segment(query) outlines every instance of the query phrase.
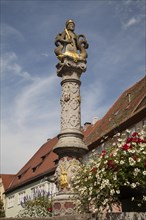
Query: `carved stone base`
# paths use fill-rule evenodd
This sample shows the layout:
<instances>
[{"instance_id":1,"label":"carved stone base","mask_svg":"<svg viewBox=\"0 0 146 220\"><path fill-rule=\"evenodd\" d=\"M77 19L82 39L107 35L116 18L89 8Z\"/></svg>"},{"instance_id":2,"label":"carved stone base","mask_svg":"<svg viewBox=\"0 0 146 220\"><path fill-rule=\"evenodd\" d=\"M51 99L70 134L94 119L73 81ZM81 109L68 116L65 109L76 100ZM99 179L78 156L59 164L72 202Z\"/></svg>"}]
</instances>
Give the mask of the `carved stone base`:
<instances>
[{"instance_id":1,"label":"carved stone base","mask_svg":"<svg viewBox=\"0 0 146 220\"><path fill-rule=\"evenodd\" d=\"M75 201L76 203L76 194L72 193L58 193L53 199L53 215L56 216L72 215L77 213L76 208Z\"/></svg>"}]
</instances>

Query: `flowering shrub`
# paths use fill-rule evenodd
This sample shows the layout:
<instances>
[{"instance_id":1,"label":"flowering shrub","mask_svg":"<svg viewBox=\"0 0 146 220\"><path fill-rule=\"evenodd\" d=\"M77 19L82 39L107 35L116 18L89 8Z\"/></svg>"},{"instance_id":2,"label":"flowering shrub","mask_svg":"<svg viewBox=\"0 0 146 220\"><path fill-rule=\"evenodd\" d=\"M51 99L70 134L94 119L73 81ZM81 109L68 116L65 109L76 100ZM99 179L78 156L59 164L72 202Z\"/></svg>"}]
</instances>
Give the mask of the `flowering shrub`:
<instances>
[{"instance_id":1,"label":"flowering shrub","mask_svg":"<svg viewBox=\"0 0 146 220\"><path fill-rule=\"evenodd\" d=\"M132 189L141 189L141 191L146 190L146 127L144 127L139 133L135 132L131 134L128 130L122 134L117 134L113 137L112 142L112 146L109 146L107 150L104 150L99 154L94 151L92 153L89 157L89 159L86 164L83 164L77 174L73 179L74 190L78 192L80 196L78 204L80 210L89 211L102 211L106 208L112 210L113 203L114 204L120 205L120 197L121 187L126 186ZM146 200L146 196L143 195L140 199L139 204L140 205ZM136 199L133 195L132 200Z\"/></svg>"},{"instance_id":2,"label":"flowering shrub","mask_svg":"<svg viewBox=\"0 0 146 220\"><path fill-rule=\"evenodd\" d=\"M52 203L51 199L47 196L44 196L40 195L38 196L33 199L24 198L24 200L21 205L22 205L23 209L21 210L20 211L18 215L16 216L20 218L29 217L47 217L52 216Z\"/></svg>"}]
</instances>

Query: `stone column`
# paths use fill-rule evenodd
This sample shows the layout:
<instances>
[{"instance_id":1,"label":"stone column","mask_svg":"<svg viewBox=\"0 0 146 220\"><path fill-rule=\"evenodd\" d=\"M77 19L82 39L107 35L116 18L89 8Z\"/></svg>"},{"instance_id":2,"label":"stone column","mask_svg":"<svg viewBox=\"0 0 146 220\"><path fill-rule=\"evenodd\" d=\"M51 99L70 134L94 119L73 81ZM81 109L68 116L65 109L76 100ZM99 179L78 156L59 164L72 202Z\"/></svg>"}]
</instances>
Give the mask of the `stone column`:
<instances>
[{"instance_id":1,"label":"stone column","mask_svg":"<svg viewBox=\"0 0 146 220\"><path fill-rule=\"evenodd\" d=\"M59 155L59 161L56 169L55 176L55 180L58 187L58 192L53 200L53 209L54 215L62 215L73 214L75 211L75 194L72 187L71 179L72 177L80 167L82 157L87 151L87 147L83 141L83 135L81 131L81 116L80 105L81 107L80 87L81 83L80 78L82 73L86 71L86 56L85 47L88 48L85 45L85 38L82 34L82 44L79 40L79 36L75 35L73 31L74 29L71 31L68 26L75 23L70 19L66 24L65 33L59 34L56 39L57 44L56 52L61 45L60 53L57 53L58 57L60 61L57 65L57 75L61 78L62 94L60 102L61 106L61 131L58 137L58 142L53 151ZM76 52L79 47L80 54ZM83 47L84 51L80 49ZM64 39L66 41L64 44Z\"/></svg>"}]
</instances>

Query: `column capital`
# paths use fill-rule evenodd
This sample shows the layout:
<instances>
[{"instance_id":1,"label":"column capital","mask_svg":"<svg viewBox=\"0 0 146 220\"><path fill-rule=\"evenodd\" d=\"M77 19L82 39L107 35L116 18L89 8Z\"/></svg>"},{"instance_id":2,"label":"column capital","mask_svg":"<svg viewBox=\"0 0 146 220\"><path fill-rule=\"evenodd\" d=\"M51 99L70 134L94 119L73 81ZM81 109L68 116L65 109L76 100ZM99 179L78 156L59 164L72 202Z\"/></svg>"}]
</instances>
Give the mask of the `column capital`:
<instances>
[{"instance_id":1,"label":"column capital","mask_svg":"<svg viewBox=\"0 0 146 220\"><path fill-rule=\"evenodd\" d=\"M72 58L67 57L65 58L64 58L63 62L59 62L56 66L57 70L57 73L58 77L62 77L66 75L71 76L75 73L78 74L79 78L83 72L85 72L87 67L86 66L86 61L84 60L78 60L76 63L73 59L72 61Z\"/></svg>"}]
</instances>

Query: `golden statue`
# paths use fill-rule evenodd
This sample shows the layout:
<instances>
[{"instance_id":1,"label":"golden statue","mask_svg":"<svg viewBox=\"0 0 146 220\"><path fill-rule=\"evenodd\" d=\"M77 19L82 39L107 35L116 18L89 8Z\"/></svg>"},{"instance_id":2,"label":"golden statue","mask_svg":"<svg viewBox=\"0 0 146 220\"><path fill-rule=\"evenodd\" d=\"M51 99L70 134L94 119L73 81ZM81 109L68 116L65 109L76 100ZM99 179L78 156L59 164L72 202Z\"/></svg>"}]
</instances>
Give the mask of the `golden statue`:
<instances>
[{"instance_id":1,"label":"golden statue","mask_svg":"<svg viewBox=\"0 0 146 220\"><path fill-rule=\"evenodd\" d=\"M61 188L66 188L68 186L67 173L65 170L62 170L60 177L60 184Z\"/></svg>"},{"instance_id":2,"label":"golden statue","mask_svg":"<svg viewBox=\"0 0 146 220\"><path fill-rule=\"evenodd\" d=\"M89 48L88 47L88 44L84 35L78 35L78 36L74 33L75 25L74 21L72 20L67 20L66 25L63 32L58 34L55 40L55 45L58 47L55 49L55 53L59 60L63 61L64 56L65 57L69 57L73 59L76 63L79 60L85 60L87 57L87 53L85 49Z\"/></svg>"}]
</instances>

